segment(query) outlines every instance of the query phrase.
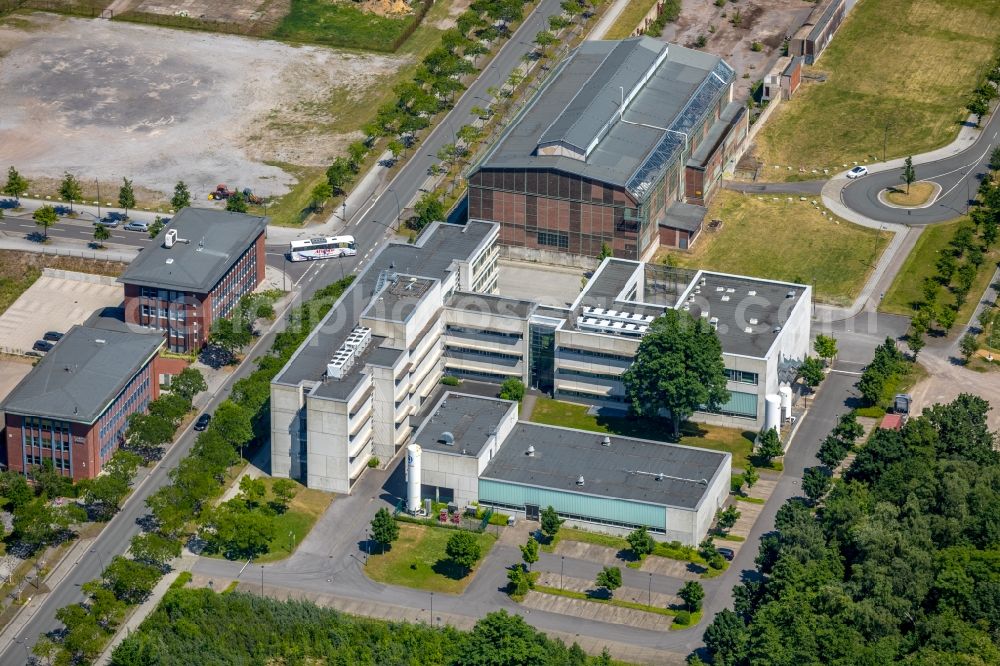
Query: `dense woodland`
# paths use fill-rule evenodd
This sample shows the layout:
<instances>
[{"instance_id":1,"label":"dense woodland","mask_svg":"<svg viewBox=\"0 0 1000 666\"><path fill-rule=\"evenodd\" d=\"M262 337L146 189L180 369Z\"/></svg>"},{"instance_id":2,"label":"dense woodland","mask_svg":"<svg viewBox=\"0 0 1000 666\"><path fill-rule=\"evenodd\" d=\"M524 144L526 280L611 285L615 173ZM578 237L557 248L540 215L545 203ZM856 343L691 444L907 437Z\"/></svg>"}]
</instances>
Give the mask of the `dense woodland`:
<instances>
[{"instance_id":1,"label":"dense woodland","mask_svg":"<svg viewBox=\"0 0 1000 666\"><path fill-rule=\"evenodd\" d=\"M241 593L216 594L204 589L172 589L154 613L113 652L112 666L135 666L191 664L193 655L198 655L198 663L225 666L297 665L322 663L331 666L449 666L571 666L612 663L609 656L589 657L577 646L566 647L562 642L551 640L525 623L522 618L502 611L489 614L477 623L472 632L461 632L449 627L431 627L424 624L394 623L351 616L306 602L274 600Z\"/></svg>"},{"instance_id":2,"label":"dense woodland","mask_svg":"<svg viewBox=\"0 0 1000 666\"><path fill-rule=\"evenodd\" d=\"M844 474L825 495L792 499L778 511L775 530L764 537L757 560L758 576L734 589L735 611L723 610L703 635L713 663L734 666L829 664L855 665L896 664L1000 664L1000 459L985 420L990 405L980 397L964 394L950 404L936 406L908 422L902 431L876 430Z\"/></svg>"}]
</instances>

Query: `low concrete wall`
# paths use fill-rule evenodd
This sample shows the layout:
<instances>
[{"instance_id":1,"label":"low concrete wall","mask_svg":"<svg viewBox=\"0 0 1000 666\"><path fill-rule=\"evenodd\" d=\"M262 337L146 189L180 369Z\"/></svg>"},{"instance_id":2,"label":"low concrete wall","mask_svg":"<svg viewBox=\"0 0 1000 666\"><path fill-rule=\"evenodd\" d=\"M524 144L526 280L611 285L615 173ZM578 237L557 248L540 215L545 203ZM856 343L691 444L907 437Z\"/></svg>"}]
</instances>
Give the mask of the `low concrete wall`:
<instances>
[{"instance_id":1,"label":"low concrete wall","mask_svg":"<svg viewBox=\"0 0 1000 666\"><path fill-rule=\"evenodd\" d=\"M589 270L596 270L600 263L596 258L583 255L577 255L561 252L502 245L498 245L501 258L511 260L553 265L563 267L571 267Z\"/></svg>"},{"instance_id":2,"label":"low concrete wall","mask_svg":"<svg viewBox=\"0 0 1000 666\"><path fill-rule=\"evenodd\" d=\"M42 275L49 277L103 285L108 286L115 286L119 285L116 278L108 276L98 275L52 268L43 268Z\"/></svg>"}]
</instances>

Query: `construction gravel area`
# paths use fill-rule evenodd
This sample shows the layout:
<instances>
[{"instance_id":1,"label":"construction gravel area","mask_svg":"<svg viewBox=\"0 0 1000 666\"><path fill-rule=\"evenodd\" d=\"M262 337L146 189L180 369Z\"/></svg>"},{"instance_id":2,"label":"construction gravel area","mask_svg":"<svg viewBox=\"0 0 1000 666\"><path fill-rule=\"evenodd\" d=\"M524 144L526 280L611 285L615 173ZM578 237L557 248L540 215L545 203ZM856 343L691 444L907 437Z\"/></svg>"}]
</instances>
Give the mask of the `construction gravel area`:
<instances>
[{"instance_id":1,"label":"construction gravel area","mask_svg":"<svg viewBox=\"0 0 1000 666\"><path fill-rule=\"evenodd\" d=\"M677 21L667 24L662 34L664 40L722 56L736 70L737 80L734 93L736 98L747 99L752 85L767 74L768 65L779 56L783 42L801 26L815 5L805 0L748 0L730 1L720 7L710 0L682 0L680 14ZM755 40L761 43L762 51L753 51L751 47ZM705 46L696 46L700 35L707 39Z\"/></svg>"},{"instance_id":2,"label":"construction gravel area","mask_svg":"<svg viewBox=\"0 0 1000 666\"><path fill-rule=\"evenodd\" d=\"M351 53L320 47L287 45L277 42L96 19L91 20L36 13L16 15L0 22L0 96L4 100L0 117L0 155L4 164L15 164L28 178L58 176L68 170L90 180L119 181L123 177L134 178L137 185L168 194L178 180L184 180L199 197L220 182L250 188L263 195L281 195L295 180L275 164L324 167L345 144L357 138L358 132L332 133L329 126L339 120L330 104L331 90L341 96L362 97L408 61L405 57Z\"/></svg>"}]
</instances>

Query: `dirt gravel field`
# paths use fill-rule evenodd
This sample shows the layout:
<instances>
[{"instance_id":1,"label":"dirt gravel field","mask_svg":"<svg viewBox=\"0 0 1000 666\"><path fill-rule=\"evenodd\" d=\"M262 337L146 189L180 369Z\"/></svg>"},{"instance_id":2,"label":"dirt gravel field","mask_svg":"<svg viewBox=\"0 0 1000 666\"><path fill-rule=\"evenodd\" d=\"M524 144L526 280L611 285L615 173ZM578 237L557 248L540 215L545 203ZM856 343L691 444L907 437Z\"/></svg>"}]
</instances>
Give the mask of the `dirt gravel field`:
<instances>
[{"instance_id":1,"label":"dirt gravel field","mask_svg":"<svg viewBox=\"0 0 1000 666\"><path fill-rule=\"evenodd\" d=\"M331 93L356 99L409 61L404 57L350 53L321 47L291 46L276 42L107 21L70 18L39 13L0 20L0 89L3 99L0 117L0 163L16 165L27 177L54 177L71 170L83 179L120 182L121 177L134 178L137 185L169 194L177 180L184 180L199 199L220 182L253 189L266 196L286 193L294 179L273 163L323 167L359 132L331 131L331 126L353 126L349 119L336 117L341 105L331 104Z\"/></svg>"},{"instance_id":2,"label":"dirt gravel field","mask_svg":"<svg viewBox=\"0 0 1000 666\"><path fill-rule=\"evenodd\" d=\"M729 2L720 7L709 0L682 0L680 15L676 22L668 23L662 34L663 39L722 56L737 72L735 96L744 99L748 97L751 86L767 74L767 67L777 56L786 37L794 33L813 9L814 4L805 0L750 0L746 2ZM753 41L760 41L762 51L751 51ZM697 47L696 42L701 35L707 40L704 47ZM745 73L749 74L749 78L742 78Z\"/></svg>"}]
</instances>

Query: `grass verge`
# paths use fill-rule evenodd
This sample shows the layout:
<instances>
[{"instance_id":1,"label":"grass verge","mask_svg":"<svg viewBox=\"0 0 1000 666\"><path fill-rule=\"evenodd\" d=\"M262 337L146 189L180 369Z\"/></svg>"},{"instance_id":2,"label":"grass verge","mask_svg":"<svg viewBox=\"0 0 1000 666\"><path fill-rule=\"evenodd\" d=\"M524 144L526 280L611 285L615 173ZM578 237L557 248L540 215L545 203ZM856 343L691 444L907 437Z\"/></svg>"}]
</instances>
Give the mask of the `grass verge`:
<instances>
[{"instance_id":1,"label":"grass verge","mask_svg":"<svg viewBox=\"0 0 1000 666\"><path fill-rule=\"evenodd\" d=\"M657 614L674 618L670 626L671 630L688 628L698 623L703 615L701 610L689 614L689 621L683 624L677 621L678 616L684 609L663 608L614 598L608 598L597 596L593 596L588 593L545 586L536 585L532 590L540 593L593 602Z\"/></svg>"},{"instance_id":2,"label":"grass verge","mask_svg":"<svg viewBox=\"0 0 1000 666\"><path fill-rule=\"evenodd\" d=\"M762 505L767 503L763 498L757 498L746 496L739 495L735 495L734 498L738 501Z\"/></svg>"},{"instance_id":3,"label":"grass verge","mask_svg":"<svg viewBox=\"0 0 1000 666\"><path fill-rule=\"evenodd\" d=\"M126 264L117 262L59 256L15 250L0 250L0 315L41 276L43 268L53 268L116 277L122 273Z\"/></svg>"},{"instance_id":4,"label":"grass verge","mask_svg":"<svg viewBox=\"0 0 1000 666\"><path fill-rule=\"evenodd\" d=\"M269 544L269 551L265 554L257 557L255 561L262 563L272 562L288 557L307 535L318 519L330 505L334 498L332 494L298 485L297 491L285 512L275 517L275 536ZM263 477L268 496L272 496L271 487L275 479L270 477Z\"/></svg>"},{"instance_id":5,"label":"grass verge","mask_svg":"<svg viewBox=\"0 0 1000 666\"><path fill-rule=\"evenodd\" d=\"M539 397L532 412L531 421L539 423L660 441L673 441L668 435L672 429L669 424L659 419L600 416L587 414L588 406ZM754 433L732 428L687 422L681 426L682 434L678 444L727 452L733 455L732 466L744 468L752 451Z\"/></svg>"},{"instance_id":6,"label":"grass verge","mask_svg":"<svg viewBox=\"0 0 1000 666\"><path fill-rule=\"evenodd\" d=\"M658 0L632 0L626 6L619 15L607 32L601 39L610 40L624 39L630 36L636 29L641 21L652 8Z\"/></svg>"},{"instance_id":7,"label":"grass verge","mask_svg":"<svg viewBox=\"0 0 1000 666\"><path fill-rule=\"evenodd\" d=\"M770 165L812 168L836 167L865 159L882 159L883 147L888 158L921 153L951 142L966 115L964 104L995 51L1000 4L965 0L877 0L858 3L823 55L818 68L828 74L826 82L806 84L791 101L784 103L758 137L758 153L768 166L764 177L782 180L793 174L784 168L774 169Z\"/></svg>"},{"instance_id":8,"label":"grass verge","mask_svg":"<svg viewBox=\"0 0 1000 666\"><path fill-rule=\"evenodd\" d=\"M270 36L285 41L320 44L328 46L392 52L396 50L413 22L422 20L420 3L414 3L414 13L397 17L380 16L363 10L352 3L332 2L328 0L292 0L290 11Z\"/></svg>"},{"instance_id":9,"label":"grass verge","mask_svg":"<svg viewBox=\"0 0 1000 666\"><path fill-rule=\"evenodd\" d=\"M922 287L925 279L937 275L936 263L942 251L946 249L960 226L970 222L964 217L954 221L928 226L922 233L893 282L879 308L883 312L912 316L913 306L923 300ZM957 313L956 324L961 325L970 319L1000 260L1000 249L993 247L985 254L985 259L969 292L969 296ZM939 305L950 305L955 302L953 294L948 290L942 290L938 298Z\"/></svg>"},{"instance_id":10,"label":"grass verge","mask_svg":"<svg viewBox=\"0 0 1000 666\"><path fill-rule=\"evenodd\" d=\"M840 305L850 303L859 293L879 254L889 244L890 234L852 224L829 216L824 217L816 206L795 196L790 203L787 197L760 197L722 190L712 201L707 218L723 220L723 229L711 233L704 231L690 252L664 253L660 256L680 265L814 285L815 299Z\"/></svg>"},{"instance_id":11,"label":"grass verge","mask_svg":"<svg viewBox=\"0 0 1000 666\"><path fill-rule=\"evenodd\" d=\"M383 583L454 594L460 594L474 577L476 569L466 572L452 562L445 553L446 542L455 531L427 526L399 523L400 531L399 538L388 551L370 556L365 571L370 578ZM496 539L492 533L475 534L482 551L481 559L486 556Z\"/></svg>"},{"instance_id":12,"label":"grass verge","mask_svg":"<svg viewBox=\"0 0 1000 666\"><path fill-rule=\"evenodd\" d=\"M904 187L894 188L890 188L886 195L886 199L891 203L899 206L916 207L925 204L931 197L935 191L935 185L929 182L918 182L911 185L908 190Z\"/></svg>"}]
</instances>

